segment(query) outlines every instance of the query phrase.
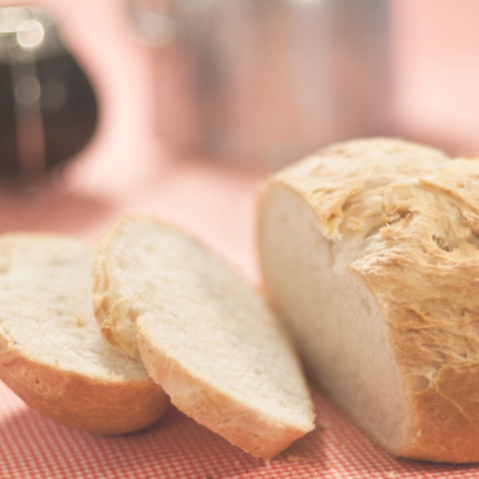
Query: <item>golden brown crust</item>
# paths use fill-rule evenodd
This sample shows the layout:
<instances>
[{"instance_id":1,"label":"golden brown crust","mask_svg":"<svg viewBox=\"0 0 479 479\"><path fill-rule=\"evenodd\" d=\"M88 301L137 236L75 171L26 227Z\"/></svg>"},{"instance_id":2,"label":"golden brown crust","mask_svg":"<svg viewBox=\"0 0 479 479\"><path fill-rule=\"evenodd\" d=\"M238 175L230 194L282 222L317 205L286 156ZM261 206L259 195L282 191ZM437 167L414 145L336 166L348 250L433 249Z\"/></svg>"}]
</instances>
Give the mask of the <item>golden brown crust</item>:
<instances>
[{"instance_id":1,"label":"golden brown crust","mask_svg":"<svg viewBox=\"0 0 479 479\"><path fill-rule=\"evenodd\" d=\"M155 422L163 413L170 401L162 389L147 378L139 381L100 381L72 372L64 371L30 360L15 350L11 350L0 356L0 379L6 384L27 404L42 414L64 425L101 434L120 434L139 430Z\"/></svg>"},{"instance_id":2,"label":"golden brown crust","mask_svg":"<svg viewBox=\"0 0 479 479\"><path fill-rule=\"evenodd\" d=\"M349 270L363 281L376 298L390 331L390 339L414 417L414 430L408 447L402 451L389 451L401 456L443 462L479 462L479 397L477 391L479 379L479 296L476 291L479 281L479 160L450 160L435 150L419 147L391 164L391 173L381 166L381 155L386 159L391 152L410 149L411 145L403 142L386 140L361 140L333 146L277 175L274 179L292 190L311 206L317 216L324 236L334 241L353 238L362 240L364 247L360 256L350 259ZM337 161L345 163L339 168Z\"/></svg>"},{"instance_id":3,"label":"golden brown crust","mask_svg":"<svg viewBox=\"0 0 479 479\"><path fill-rule=\"evenodd\" d=\"M111 255L109 250L110 238L116 234L116 230L122 225L126 218L122 218L110 231L105 237L102 242L93 265L93 306L95 316L100 326L103 337L111 344L132 358L140 358L136 340L136 325L137 313L118 295L114 283L115 279L109 270L109 259Z\"/></svg>"},{"instance_id":4,"label":"golden brown crust","mask_svg":"<svg viewBox=\"0 0 479 479\"><path fill-rule=\"evenodd\" d=\"M479 442L479 410L475 399L479 364L479 331L476 324L479 313L479 297L474 293L479 279L479 256L477 248L479 241L471 226L479 206L461 200L459 196L443 188L435 187L435 175L423 180L414 195L410 190L406 216L394 223L383 227L375 244L365 251L365 256L352 265L353 269L361 274L377 298L389 325L396 356L415 415L415 431L409 450L402 454L423 459L450 462L469 462L479 460L479 452L471 444ZM453 163L437 175L440 179L455 177L459 163ZM460 176L462 184L470 182L467 178ZM479 163L475 162L475 171L479 173Z\"/></svg>"},{"instance_id":5,"label":"golden brown crust","mask_svg":"<svg viewBox=\"0 0 479 479\"><path fill-rule=\"evenodd\" d=\"M333 145L276 174L271 181L281 183L297 192L314 210L325 237L332 240L341 239L341 227L345 222L345 211L354 205L353 199L361 199L363 192L380 188L401 176L405 178L417 178L434 172L447 161L447 157L437 150L403 141L379 138L350 141ZM375 219L375 211L368 211L369 206L364 204L355 208L365 220ZM353 220L355 215L350 215L353 222L348 226L357 233L362 231L361 228L369 226Z\"/></svg>"},{"instance_id":6,"label":"golden brown crust","mask_svg":"<svg viewBox=\"0 0 479 479\"><path fill-rule=\"evenodd\" d=\"M245 408L244 404L238 403L229 396L217 390L208 384L195 377L178 363L164 355L162 351L152 346L152 342L140 326L138 330L138 342L143 362L153 380L164 387L168 392L172 401L180 410L200 424L226 438L234 445L256 457L266 459L271 459L285 449L295 441L314 428L303 430L267 422L263 416L250 409Z\"/></svg>"},{"instance_id":7,"label":"golden brown crust","mask_svg":"<svg viewBox=\"0 0 479 479\"><path fill-rule=\"evenodd\" d=\"M434 380L434 387L430 387L418 393L414 399L415 410L418 417L416 437L414 442L404 455L408 457L429 460L439 462L465 463L479 461L477 446L479 438L479 420L478 416L479 402L476 391L479 383L479 365L469 366L443 366Z\"/></svg>"}]
</instances>

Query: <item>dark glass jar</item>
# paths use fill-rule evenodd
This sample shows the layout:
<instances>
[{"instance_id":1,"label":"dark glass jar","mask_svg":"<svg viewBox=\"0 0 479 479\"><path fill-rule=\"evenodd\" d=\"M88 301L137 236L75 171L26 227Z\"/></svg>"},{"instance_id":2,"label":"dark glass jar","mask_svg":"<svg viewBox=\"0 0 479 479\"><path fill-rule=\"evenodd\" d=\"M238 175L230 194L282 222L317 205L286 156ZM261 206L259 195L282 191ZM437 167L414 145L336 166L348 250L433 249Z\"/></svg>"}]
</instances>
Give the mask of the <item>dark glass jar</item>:
<instances>
[{"instance_id":1,"label":"dark glass jar","mask_svg":"<svg viewBox=\"0 0 479 479\"><path fill-rule=\"evenodd\" d=\"M46 10L35 7L0 8L0 177L7 179L35 180L43 177L51 169L78 153L91 139L98 121L98 106L94 91L86 75L65 47L60 36L55 21Z\"/></svg>"}]
</instances>

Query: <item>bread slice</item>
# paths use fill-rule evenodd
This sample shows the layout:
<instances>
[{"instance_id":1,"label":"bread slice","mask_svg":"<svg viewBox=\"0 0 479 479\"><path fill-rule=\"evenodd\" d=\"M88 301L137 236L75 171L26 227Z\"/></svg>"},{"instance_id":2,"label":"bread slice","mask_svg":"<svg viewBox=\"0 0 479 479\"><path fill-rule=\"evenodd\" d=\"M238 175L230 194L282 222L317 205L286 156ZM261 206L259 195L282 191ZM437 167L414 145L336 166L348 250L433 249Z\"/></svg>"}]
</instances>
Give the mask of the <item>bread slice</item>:
<instances>
[{"instance_id":1,"label":"bread slice","mask_svg":"<svg viewBox=\"0 0 479 479\"><path fill-rule=\"evenodd\" d=\"M311 375L319 381L339 405L379 444L394 455L443 462L470 462L479 460L479 298L476 290L479 281L479 160L451 160L437 150L393 139L365 139L334 145L275 175L265 183L260 196L258 227L258 242L264 278L297 341Z\"/></svg>"},{"instance_id":2,"label":"bread slice","mask_svg":"<svg viewBox=\"0 0 479 479\"><path fill-rule=\"evenodd\" d=\"M313 429L314 413L308 390L297 358L286 336L259 293L227 265L194 239L174 227L146 217L124 218L114 226L103 242L95 264L95 312L102 325L102 331L109 340L133 357L140 355L150 375L170 395L172 403L195 420L256 457L269 459L284 449L295 440Z\"/></svg>"},{"instance_id":3,"label":"bread slice","mask_svg":"<svg viewBox=\"0 0 479 479\"><path fill-rule=\"evenodd\" d=\"M115 434L136 431L149 425L159 418L168 404L168 397L148 376L141 362L126 357L103 339L93 314L91 271L95 248L92 244L72 238L48 234L19 233L0 236L0 378L29 405L54 420L68 426L103 434Z\"/></svg>"}]
</instances>

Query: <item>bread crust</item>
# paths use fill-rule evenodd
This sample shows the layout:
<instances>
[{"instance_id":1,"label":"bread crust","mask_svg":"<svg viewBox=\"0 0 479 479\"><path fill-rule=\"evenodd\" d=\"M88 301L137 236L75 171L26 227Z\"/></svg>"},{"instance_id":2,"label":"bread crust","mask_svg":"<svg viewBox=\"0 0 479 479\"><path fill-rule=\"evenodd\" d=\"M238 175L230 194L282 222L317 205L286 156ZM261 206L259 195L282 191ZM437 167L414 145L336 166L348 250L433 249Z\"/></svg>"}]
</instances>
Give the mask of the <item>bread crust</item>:
<instances>
[{"instance_id":1,"label":"bread crust","mask_svg":"<svg viewBox=\"0 0 479 479\"><path fill-rule=\"evenodd\" d=\"M162 389L147 378L139 381L99 380L70 371L65 371L31 360L13 348L0 352L0 379L7 385L28 405L46 417L66 426L100 434L121 434L137 431L150 425L159 419L169 404L169 399Z\"/></svg>"},{"instance_id":2,"label":"bread crust","mask_svg":"<svg viewBox=\"0 0 479 479\"><path fill-rule=\"evenodd\" d=\"M479 161L473 159L452 161L436 150L392 139L372 139L348 142L332 146L276 175L264 186L263 193L274 183L279 183L292 191L308 204L316 216L323 235L333 243L358 237L364 240L362 253L351 260L347 268L351 274L357 276L374 296L388 328L390 341L401 375L414 427L406 447L401 450L389 450L393 455L440 462L465 463L479 461L479 328L479 297L475 292L479 279L479 196L478 191ZM381 165L391 153L405 155L401 164ZM379 443L385 445L372 431L365 431Z\"/></svg>"},{"instance_id":3,"label":"bread crust","mask_svg":"<svg viewBox=\"0 0 479 479\"><path fill-rule=\"evenodd\" d=\"M108 258L109 252L108 247L103 247L98 250L97 256L93 265L93 308L96 319L100 327L102 336L111 344L131 358L140 359L140 355L136 339L136 322L138 315L131 307L117 292L117 288L115 282L115 276L110 271ZM102 245L109 244L111 235L113 235L113 231L110 231L103 240Z\"/></svg>"}]
</instances>

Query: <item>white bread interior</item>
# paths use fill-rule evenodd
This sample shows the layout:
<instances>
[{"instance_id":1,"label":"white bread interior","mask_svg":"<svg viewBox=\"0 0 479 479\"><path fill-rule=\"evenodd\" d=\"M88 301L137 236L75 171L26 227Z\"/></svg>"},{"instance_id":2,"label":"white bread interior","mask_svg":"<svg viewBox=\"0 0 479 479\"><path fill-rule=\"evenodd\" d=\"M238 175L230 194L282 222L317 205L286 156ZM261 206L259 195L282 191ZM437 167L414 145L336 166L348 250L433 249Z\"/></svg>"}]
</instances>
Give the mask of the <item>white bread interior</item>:
<instances>
[{"instance_id":1,"label":"white bread interior","mask_svg":"<svg viewBox=\"0 0 479 479\"><path fill-rule=\"evenodd\" d=\"M315 215L309 206L290 190L280 184L271 187L264 207L268 214L261 227L264 235L262 253L267 281L285 316L294 319L293 330L298 340L309 370L328 391L332 391L340 404L348 409L355 420L367 430L374 430L380 438L386 438L391 445L390 449L400 451L411 427L411 416L405 405L405 396L400 377L387 336L387 328L371 294L357 278L347 274L343 265L336 265L331 245L321 234Z\"/></svg>"},{"instance_id":2,"label":"white bread interior","mask_svg":"<svg viewBox=\"0 0 479 479\"><path fill-rule=\"evenodd\" d=\"M462 159L451 161L438 150L393 139L365 139L334 145L275 175L265 183L260 196L258 223L258 246L265 281L300 349L309 373L370 437L394 455L444 462L470 462L479 460L479 348L479 296L475 292L475 284L479 282L479 161Z\"/></svg>"},{"instance_id":3,"label":"white bread interior","mask_svg":"<svg viewBox=\"0 0 479 479\"><path fill-rule=\"evenodd\" d=\"M68 426L104 434L126 433L144 428L158 419L168 404L168 397L149 377L141 361L125 357L102 337L93 313L92 300L92 268L95 246L86 241L50 234L17 233L0 236L0 378L29 405L54 420Z\"/></svg>"},{"instance_id":4,"label":"white bread interior","mask_svg":"<svg viewBox=\"0 0 479 479\"><path fill-rule=\"evenodd\" d=\"M296 355L282 329L258 292L219 258L194 239L176 228L151 218L140 217L122 219L104 239L95 264L95 310L106 338L134 357L140 355L150 375L169 395L173 404L194 419L254 456L269 459L284 449L291 443L314 428L314 413L308 390Z\"/></svg>"}]
</instances>

